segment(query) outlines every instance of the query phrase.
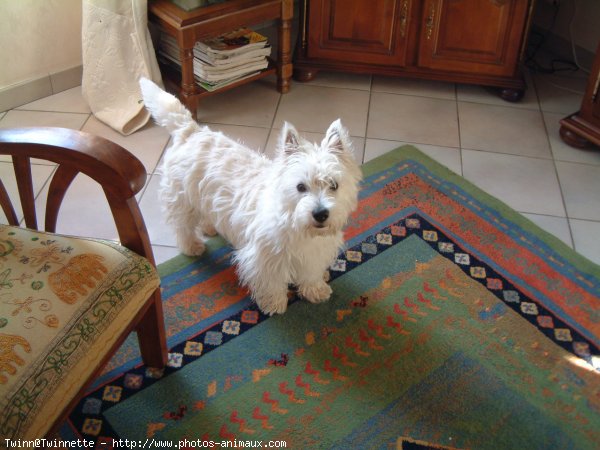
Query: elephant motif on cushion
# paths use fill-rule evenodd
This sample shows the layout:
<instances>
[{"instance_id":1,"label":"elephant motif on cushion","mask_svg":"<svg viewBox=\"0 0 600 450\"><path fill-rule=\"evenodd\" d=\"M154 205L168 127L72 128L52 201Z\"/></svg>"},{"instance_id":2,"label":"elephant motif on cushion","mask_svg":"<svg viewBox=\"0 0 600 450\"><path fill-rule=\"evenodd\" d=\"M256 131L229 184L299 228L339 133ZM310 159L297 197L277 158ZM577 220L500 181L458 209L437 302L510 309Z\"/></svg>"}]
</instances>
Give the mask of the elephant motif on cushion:
<instances>
[{"instance_id":1,"label":"elephant motif on cushion","mask_svg":"<svg viewBox=\"0 0 600 450\"><path fill-rule=\"evenodd\" d=\"M53 292L63 301L68 304L73 304L82 296L86 295L89 291L85 288L93 289L107 271L107 268L102 264L103 256L92 254L82 254L71 258L65 266L49 275L48 280L50 286Z\"/></svg>"},{"instance_id":2,"label":"elephant motif on cushion","mask_svg":"<svg viewBox=\"0 0 600 450\"><path fill-rule=\"evenodd\" d=\"M0 384L4 384L9 380L2 372L12 375L16 374L16 365L22 366L26 363L22 358L18 356L15 350L15 346L21 346L26 353L31 352L31 346L27 340L20 336L6 334L0 333Z\"/></svg>"}]
</instances>

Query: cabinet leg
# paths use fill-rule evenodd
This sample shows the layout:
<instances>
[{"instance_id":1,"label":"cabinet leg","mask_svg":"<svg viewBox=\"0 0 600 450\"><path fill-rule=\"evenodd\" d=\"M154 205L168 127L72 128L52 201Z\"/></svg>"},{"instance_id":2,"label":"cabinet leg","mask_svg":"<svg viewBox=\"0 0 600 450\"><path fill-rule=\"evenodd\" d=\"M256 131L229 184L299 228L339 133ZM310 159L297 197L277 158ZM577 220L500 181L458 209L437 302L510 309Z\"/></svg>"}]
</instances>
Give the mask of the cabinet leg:
<instances>
[{"instance_id":1,"label":"cabinet leg","mask_svg":"<svg viewBox=\"0 0 600 450\"><path fill-rule=\"evenodd\" d=\"M313 80L318 72L318 70L310 69L299 68L295 67L294 70L294 78L296 81L303 82L307 82Z\"/></svg>"},{"instance_id":2,"label":"cabinet leg","mask_svg":"<svg viewBox=\"0 0 600 450\"><path fill-rule=\"evenodd\" d=\"M565 143L573 147L578 148L585 148L589 146L590 142L586 139L570 130L571 129L564 127L566 126L561 126L559 132L562 139Z\"/></svg>"},{"instance_id":3,"label":"cabinet leg","mask_svg":"<svg viewBox=\"0 0 600 450\"><path fill-rule=\"evenodd\" d=\"M506 89L501 89L500 93L499 94L502 99L506 101L512 102L516 102L520 101L523 97L525 92L524 89L504 88Z\"/></svg>"}]
</instances>

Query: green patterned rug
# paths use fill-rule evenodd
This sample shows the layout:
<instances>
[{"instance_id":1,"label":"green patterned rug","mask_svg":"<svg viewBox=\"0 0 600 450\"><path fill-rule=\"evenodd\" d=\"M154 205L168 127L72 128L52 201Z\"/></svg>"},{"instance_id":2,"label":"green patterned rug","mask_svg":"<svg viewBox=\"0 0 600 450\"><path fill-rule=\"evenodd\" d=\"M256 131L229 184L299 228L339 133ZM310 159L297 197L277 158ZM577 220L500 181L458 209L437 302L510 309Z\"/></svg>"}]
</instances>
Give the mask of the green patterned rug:
<instances>
[{"instance_id":1,"label":"green patterned rug","mask_svg":"<svg viewBox=\"0 0 600 450\"><path fill-rule=\"evenodd\" d=\"M127 344L95 388L78 406L63 430L63 435L93 439L105 449L123 439L145 449L166 442L186 448L257 443L297 449L340 448L596 449L600 440L600 268L574 253L571 249L498 201L411 147L402 147L363 166L365 176L359 207L346 228L347 248L330 270L333 296L329 302L315 306L293 297L287 314L268 318L260 314L236 280L228 246L218 239L211 242L210 253L196 260L180 257L161 267L167 326L171 348L168 368L159 372L140 366Z\"/></svg>"}]
</instances>

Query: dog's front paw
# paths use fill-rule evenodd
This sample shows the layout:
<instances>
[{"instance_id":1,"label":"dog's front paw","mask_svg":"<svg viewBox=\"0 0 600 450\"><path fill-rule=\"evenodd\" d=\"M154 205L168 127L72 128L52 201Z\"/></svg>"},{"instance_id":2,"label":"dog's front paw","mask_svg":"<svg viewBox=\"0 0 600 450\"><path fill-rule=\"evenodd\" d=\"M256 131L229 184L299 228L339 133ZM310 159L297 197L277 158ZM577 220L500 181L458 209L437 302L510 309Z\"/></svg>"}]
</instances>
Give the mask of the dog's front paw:
<instances>
[{"instance_id":1,"label":"dog's front paw","mask_svg":"<svg viewBox=\"0 0 600 450\"><path fill-rule=\"evenodd\" d=\"M264 295L266 296L257 297L256 302L260 310L265 314L271 316L275 314L282 314L286 312L288 303L288 299L287 295Z\"/></svg>"},{"instance_id":2,"label":"dog's front paw","mask_svg":"<svg viewBox=\"0 0 600 450\"><path fill-rule=\"evenodd\" d=\"M323 281L317 283L308 285L303 285L299 286L299 292L301 296L307 300L312 303L320 303L328 300L332 293L332 289L328 284Z\"/></svg>"}]
</instances>

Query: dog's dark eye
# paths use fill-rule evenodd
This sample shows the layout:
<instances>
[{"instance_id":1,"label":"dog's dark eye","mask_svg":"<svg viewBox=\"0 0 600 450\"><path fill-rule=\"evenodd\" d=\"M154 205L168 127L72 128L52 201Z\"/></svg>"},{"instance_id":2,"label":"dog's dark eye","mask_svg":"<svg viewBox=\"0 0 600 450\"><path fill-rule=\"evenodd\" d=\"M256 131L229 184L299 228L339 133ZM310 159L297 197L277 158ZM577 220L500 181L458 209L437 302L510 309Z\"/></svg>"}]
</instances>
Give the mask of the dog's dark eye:
<instances>
[{"instance_id":1,"label":"dog's dark eye","mask_svg":"<svg viewBox=\"0 0 600 450\"><path fill-rule=\"evenodd\" d=\"M336 181L331 181L330 185L330 189L333 191L336 191L338 189L338 185Z\"/></svg>"},{"instance_id":2,"label":"dog's dark eye","mask_svg":"<svg viewBox=\"0 0 600 450\"><path fill-rule=\"evenodd\" d=\"M300 182L297 186L297 188L298 192L303 193L307 191L307 188L305 184L301 183Z\"/></svg>"}]
</instances>

